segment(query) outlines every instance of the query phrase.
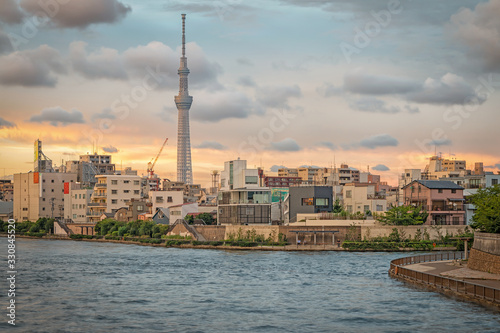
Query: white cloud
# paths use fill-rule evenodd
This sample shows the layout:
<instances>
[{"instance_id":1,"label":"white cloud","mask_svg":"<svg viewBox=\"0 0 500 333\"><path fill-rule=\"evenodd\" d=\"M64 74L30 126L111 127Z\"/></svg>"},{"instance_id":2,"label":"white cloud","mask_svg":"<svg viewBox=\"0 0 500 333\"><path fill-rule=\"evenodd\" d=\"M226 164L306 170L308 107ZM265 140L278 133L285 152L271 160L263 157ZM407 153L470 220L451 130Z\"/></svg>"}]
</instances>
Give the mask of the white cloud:
<instances>
[{"instance_id":1,"label":"white cloud","mask_svg":"<svg viewBox=\"0 0 500 333\"><path fill-rule=\"evenodd\" d=\"M363 139L358 142L347 144L342 145L343 150L350 150L362 148L374 149L380 147L394 147L400 145L397 139L387 134L380 134Z\"/></svg>"},{"instance_id":2,"label":"white cloud","mask_svg":"<svg viewBox=\"0 0 500 333\"><path fill-rule=\"evenodd\" d=\"M123 61L120 56L117 50L106 48L102 48L97 52L89 54L86 53L87 42L78 41L70 44L70 57L73 69L88 79L98 79L103 78L124 80L128 77L123 65Z\"/></svg>"},{"instance_id":3,"label":"white cloud","mask_svg":"<svg viewBox=\"0 0 500 333\"><path fill-rule=\"evenodd\" d=\"M261 87L257 89L256 94L256 98L258 102L265 106L270 107L276 108L289 107L288 102L290 98L298 98L302 97L302 93L300 87L297 85L290 86L273 86Z\"/></svg>"},{"instance_id":4,"label":"white cloud","mask_svg":"<svg viewBox=\"0 0 500 333\"><path fill-rule=\"evenodd\" d=\"M325 141L321 141L323 142L319 142L318 145L319 146L325 147L331 150L336 150L337 148L337 146L331 142Z\"/></svg>"},{"instance_id":5,"label":"white cloud","mask_svg":"<svg viewBox=\"0 0 500 333\"><path fill-rule=\"evenodd\" d=\"M215 141L203 141L203 142L199 144L194 146L194 148L203 149L223 150L225 150L227 149L227 147Z\"/></svg>"},{"instance_id":6,"label":"white cloud","mask_svg":"<svg viewBox=\"0 0 500 333\"><path fill-rule=\"evenodd\" d=\"M391 169L385 165L381 164L379 164L377 165L376 166L372 168L372 170L379 171L388 171Z\"/></svg>"},{"instance_id":7,"label":"white cloud","mask_svg":"<svg viewBox=\"0 0 500 333\"><path fill-rule=\"evenodd\" d=\"M430 78L426 79L422 87L422 89L408 94L408 99L416 103L437 104L449 105L458 104L467 104L476 103L481 104L486 100L485 96L480 95L461 77L451 73L447 73L439 79L434 79Z\"/></svg>"},{"instance_id":8,"label":"white cloud","mask_svg":"<svg viewBox=\"0 0 500 333\"><path fill-rule=\"evenodd\" d=\"M199 91L194 98L190 113L193 120L204 122L217 122L229 118L247 118L249 115L254 114L260 115L264 113L264 111L259 105L242 93L238 91L226 90L218 90L220 91L210 92Z\"/></svg>"},{"instance_id":9,"label":"white cloud","mask_svg":"<svg viewBox=\"0 0 500 333\"><path fill-rule=\"evenodd\" d=\"M0 7L0 21L2 21L9 24L16 24L21 23L24 15L20 9L16 1L17 0L2 0L2 3Z\"/></svg>"},{"instance_id":10,"label":"white cloud","mask_svg":"<svg viewBox=\"0 0 500 333\"><path fill-rule=\"evenodd\" d=\"M295 140L290 138L287 138L283 140L278 142L272 142L270 145L269 150L279 151L284 152L292 152L299 151L302 149Z\"/></svg>"},{"instance_id":11,"label":"white cloud","mask_svg":"<svg viewBox=\"0 0 500 333\"><path fill-rule=\"evenodd\" d=\"M413 80L402 78L385 76L369 75L358 70L345 76L344 89L349 92L364 95L397 95L411 102L426 104L446 105L465 104L482 104L487 98L479 94L461 77L452 73L447 73L438 79L428 78L422 83ZM389 113L394 113L395 109L384 109L380 102L376 106L376 100L372 99L372 103L359 105L358 109L365 111L382 110ZM417 111L413 108L406 108L411 112Z\"/></svg>"},{"instance_id":12,"label":"white cloud","mask_svg":"<svg viewBox=\"0 0 500 333\"><path fill-rule=\"evenodd\" d=\"M496 0L477 4L474 10L463 8L451 17L448 25L448 29L455 38L469 48L470 60L480 62L485 71L500 71L500 2Z\"/></svg>"},{"instance_id":13,"label":"white cloud","mask_svg":"<svg viewBox=\"0 0 500 333\"><path fill-rule=\"evenodd\" d=\"M4 118L0 117L0 129L7 128L11 128L16 127L16 124L6 120Z\"/></svg>"},{"instance_id":14,"label":"white cloud","mask_svg":"<svg viewBox=\"0 0 500 333\"><path fill-rule=\"evenodd\" d=\"M91 53L87 52L87 43L79 41L70 44L70 57L74 70L89 79L98 79L102 78L119 80L134 79L142 80L147 75L153 78L150 83L151 87L156 85L158 89L166 88L173 89L178 88L179 80L177 71L179 66L180 49L174 50L160 42L154 41L147 44L131 48L121 53L114 49L102 48ZM188 61L188 67L191 72L189 76L189 87L193 89L202 88L213 90L222 89L217 79L218 75L222 72L222 68L217 63L208 61L202 49L195 43L186 43L186 50Z\"/></svg>"},{"instance_id":15,"label":"white cloud","mask_svg":"<svg viewBox=\"0 0 500 333\"><path fill-rule=\"evenodd\" d=\"M83 115L79 110L73 109L69 112L65 110L58 106L59 107L52 107L43 109L39 115L34 115L28 120L31 122L38 122L36 123L49 122L53 126L57 126L60 124L64 126L75 123L85 123Z\"/></svg>"},{"instance_id":16,"label":"white cloud","mask_svg":"<svg viewBox=\"0 0 500 333\"><path fill-rule=\"evenodd\" d=\"M131 11L131 7L124 4L116 0L81 0L59 1L21 0L20 5L26 12L34 16L42 15L49 18L53 25L59 28L84 28L92 24L103 23L113 23L121 20Z\"/></svg>"},{"instance_id":17,"label":"white cloud","mask_svg":"<svg viewBox=\"0 0 500 333\"><path fill-rule=\"evenodd\" d=\"M102 150L107 153L117 153L119 150L115 147L110 145L106 147L102 147Z\"/></svg>"},{"instance_id":18,"label":"white cloud","mask_svg":"<svg viewBox=\"0 0 500 333\"><path fill-rule=\"evenodd\" d=\"M62 74L66 72L65 65L58 51L46 45L40 45L37 49L31 50L17 51L7 55L0 56L0 83L6 85L35 86L43 86L54 87L57 82L57 78L54 74Z\"/></svg>"},{"instance_id":19,"label":"white cloud","mask_svg":"<svg viewBox=\"0 0 500 333\"><path fill-rule=\"evenodd\" d=\"M420 84L416 81L404 78L378 75L372 75L365 73L360 69L359 69L347 74L344 78L344 89L352 93L372 95L402 94L414 91L420 89Z\"/></svg>"},{"instance_id":20,"label":"white cloud","mask_svg":"<svg viewBox=\"0 0 500 333\"><path fill-rule=\"evenodd\" d=\"M394 106L387 106L385 101L376 98L370 97L364 97L350 103L350 107L357 110L367 112L381 113L385 113L392 114L401 112L401 108Z\"/></svg>"}]
</instances>

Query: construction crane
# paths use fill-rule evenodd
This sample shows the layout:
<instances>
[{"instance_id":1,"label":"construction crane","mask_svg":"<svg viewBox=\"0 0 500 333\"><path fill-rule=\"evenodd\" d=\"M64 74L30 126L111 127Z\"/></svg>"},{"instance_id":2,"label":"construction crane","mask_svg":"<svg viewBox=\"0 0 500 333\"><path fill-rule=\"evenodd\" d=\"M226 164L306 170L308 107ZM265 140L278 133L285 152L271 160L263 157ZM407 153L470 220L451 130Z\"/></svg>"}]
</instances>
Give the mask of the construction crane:
<instances>
[{"instance_id":1,"label":"construction crane","mask_svg":"<svg viewBox=\"0 0 500 333\"><path fill-rule=\"evenodd\" d=\"M154 177L154 169L155 165L165 146L168 140L168 138L166 138L160 150L154 159L151 160L148 164L147 172L148 172L149 179L153 179ZM157 190L158 184L154 187L156 187Z\"/></svg>"}]
</instances>

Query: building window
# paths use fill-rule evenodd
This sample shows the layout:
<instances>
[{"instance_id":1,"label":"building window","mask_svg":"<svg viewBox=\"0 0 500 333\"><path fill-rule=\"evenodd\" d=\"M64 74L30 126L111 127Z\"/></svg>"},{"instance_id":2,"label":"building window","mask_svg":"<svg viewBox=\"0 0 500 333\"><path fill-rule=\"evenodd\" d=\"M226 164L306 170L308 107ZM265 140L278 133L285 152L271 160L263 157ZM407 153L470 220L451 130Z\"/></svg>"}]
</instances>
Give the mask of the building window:
<instances>
[{"instance_id":1,"label":"building window","mask_svg":"<svg viewBox=\"0 0 500 333\"><path fill-rule=\"evenodd\" d=\"M352 198L352 190L346 190L346 198Z\"/></svg>"},{"instance_id":2,"label":"building window","mask_svg":"<svg viewBox=\"0 0 500 333\"><path fill-rule=\"evenodd\" d=\"M451 192L452 193L457 193L457 190L456 189L452 189Z\"/></svg>"},{"instance_id":3,"label":"building window","mask_svg":"<svg viewBox=\"0 0 500 333\"><path fill-rule=\"evenodd\" d=\"M124 180L123 182L124 184L128 184L131 182L128 180Z\"/></svg>"},{"instance_id":4,"label":"building window","mask_svg":"<svg viewBox=\"0 0 500 333\"><path fill-rule=\"evenodd\" d=\"M54 183L54 180L52 178L51 183Z\"/></svg>"},{"instance_id":5,"label":"building window","mask_svg":"<svg viewBox=\"0 0 500 333\"><path fill-rule=\"evenodd\" d=\"M42 201L45 201L45 198L42 198Z\"/></svg>"},{"instance_id":6,"label":"building window","mask_svg":"<svg viewBox=\"0 0 500 333\"><path fill-rule=\"evenodd\" d=\"M329 204L329 199L327 198L316 198L316 206L328 206Z\"/></svg>"},{"instance_id":7,"label":"building window","mask_svg":"<svg viewBox=\"0 0 500 333\"><path fill-rule=\"evenodd\" d=\"M492 185L498 185L498 179L492 179Z\"/></svg>"},{"instance_id":8,"label":"building window","mask_svg":"<svg viewBox=\"0 0 500 333\"><path fill-rule=\"evenodd\" d=\"M127 190L122 191L125 193L129 193L131 191Z\"/></svg>"},{"instance_id":9,"label":"building window","mask_svg":"<svg viewBox=\"0 0 500 333\"><path fill-rule=\"evenodd\" d=\"M370 210L369 205L364 205L364 212L366 212Z\"/></svg>"},{"instance_id":10,"label":"building window","mask_svg":"<svg viewBox=\"0 0 500 333\"><path fill-rule=\"evenodd\" d=\"M246 215L249 216L253 216L255 213L255 208L253 207L247 207L246 210Z\"/></svg>"},{"instance_id":11,"label":"building window","mask_svg":"<svg viewBox=\"0 0 500 333\"><path fill-rule=\"evenodd\" d=\"M75 199L77 199L77 194L75 194Z\"/></svg>"},{"instance_id":12,"label":"building window","mask_svg":"<svg viewBox=\"0 0 500 333\"><path fill-rule=\"evenodd\" d=\"M21 210L26 211L29 209L25 207Z\"/></svg>"},{"instance_id":13,"label":"building window","mask_svg":"<svg viewBox=\"0 0 500 333\"><path fill-rule=\"evenodd\" d=\"M347 205L347 212L352 213L352 205Z\"/></svg>"},{"instance_id":14,"label":"building window","mask_svg":"<svg viewBox=\"0 0 500 333\"><path fill-rule=\"evenodd\" d=\"M141 194L139 192L141 191L137 190L134 190L134 194Z\"/></svg>"},{"instance_id":15,"label":"building window","mask_svg":"<svg viewBox=\"0 0 500 333\"><path fill-rule=\"evenodd\" d=\"M302 198L302 205L310 206L314 205L314 199L312 198Z\"/></svg>"},{"instance_id":16,"label":"building window","mask_svg":"<svg viewBox=\"0 0 500 333\"><path fill-rule=\"evenodd\" d=\"M45 207L44 208L43 206L42 211L45 211Z\"/></svg>"},{"instance_id":17,"label":"building window","mask_svg":"<svg viewBox=\"0 0 500 333\"><path fill-rule=\"evenodd\" d=\"M134 185L140 185L139 181L138 180L134 180Z\"/></svg>"},{"instance_id":18,"label":"building window","mask_svg":"<svg viewBox=\"0 0 500 333\"><path fill-rule=\"evenodd\" d=\"M171 196L167 197L167 202L173 202L173 200Z\"/></svg>"},{"instance_id":19,"label":"building window","mask_svg":"<svg viewBox=\"0 0 500 333\"><path fill-rule=\"evenodd\" d=\"M118 183L118 181L116 180L111 180L111 184L113 185L117 185Z\"/></svg>"},{"instance_id":20,"label":"building window","mask_svg":"<svg viewBox=\"0 0 500 333\"><path fill-rule=\"evenodd\" d=\"M81 194L79 194L79 199L81 199Z\"/></svg>"},{"instance_id":21,"label":"building window","mask_svg":"<svg viewBox=\"0 0 500 333\"><path fill-rule=\"evenodd\" d=\"M113 190L112 189L111 194L117 194L117 190Z\"/></svg>"},{"instance_id":22,"label":"building window","mask_svg":"<svg viewBox=\"0 0 500 333\"><path fill-rule=\"evenodd\" d=\"M258 177L256 176L245 176L245 183L248 184L258 184Z\"/></svg>"},{"instance_id":23,"label":"building window","mask_svg":"<svg viewBox=\"0 0 500 333\"><path fill-rule=\"evenodd\" d=\"M82 198L85 199L85 194L84 195L83 193Z\"/></svg>"},{"instance_id":24,"label":"building window","mask_svg":"<svg viewBox=\"0 0 500 333\"><path fill-rule=\"evenodd\" d=\"M383 211L383 205L376 205L376 211Z\"/></svg>"},{"instance_id":25,"label":"building window","mask_svg":"<svg viewBox=\"0 0 500 333\"><path fill-rule=\"evenodd\" d=\"M138 205L137 207L137 211L143 211L144 210L144 206L142 205Z\"/></svg>"},{"instance_id":26,"label":"building window","mask_svg":"<svg viewBox=\"0 0 500 333\"><path fill-rule=\"evenodd\" d=\"M443 193L443 189L438 189L438 193Z\"/></svg>"},{"instance_id":27,"label":"building window","mask_svg":"<svg viewBox=\"0 0 500 333\"><path fill-rule=\"evenodd\" d=\"M113 204L117 204L117 199L112 199L111 202Z\"/></svg>"},{"instance_id":28,"label":"building window","mask_svg":"<svg viewBox=\"0 0 500 333\"><path fill-rule=\"evenodd\" d=\"M51 189L51 192L54 192L54 189Z\"/></svg>"}]
</instances>

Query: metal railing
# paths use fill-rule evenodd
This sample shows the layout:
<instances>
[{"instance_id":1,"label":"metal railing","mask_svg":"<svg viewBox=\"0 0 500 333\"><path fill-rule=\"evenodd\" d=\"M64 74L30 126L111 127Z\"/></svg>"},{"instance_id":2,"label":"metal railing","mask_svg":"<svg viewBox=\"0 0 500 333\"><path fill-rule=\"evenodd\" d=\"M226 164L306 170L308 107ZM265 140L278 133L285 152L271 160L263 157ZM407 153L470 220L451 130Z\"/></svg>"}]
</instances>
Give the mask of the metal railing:
<instances>
[{"instance_id":1,"label":"metal railing","mask_svg":"<svg viewBox=\"0 0 500 333\"><path fill-rule=\"evenodd\" d=\"M500 289L498 289L470 282L413 270L403 267L406 265L428 262L449 260L464 259L464 252L445 252L447 253L429 254L392 260L390 264L391 272L396 276L402 276L411 279L429 284L438 287L455 291L467 295L471 295L475 297L500 304Z\"/></svg>"}]
</instances>

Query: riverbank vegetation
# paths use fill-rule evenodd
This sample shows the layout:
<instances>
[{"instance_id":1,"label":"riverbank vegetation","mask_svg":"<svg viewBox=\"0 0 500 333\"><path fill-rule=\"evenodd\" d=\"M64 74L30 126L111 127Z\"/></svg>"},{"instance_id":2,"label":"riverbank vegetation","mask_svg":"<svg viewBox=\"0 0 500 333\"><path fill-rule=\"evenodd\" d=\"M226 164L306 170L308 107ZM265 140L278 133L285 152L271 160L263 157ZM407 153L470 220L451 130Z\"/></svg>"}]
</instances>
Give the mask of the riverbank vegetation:
<instances>
[{"instance_id":1,"label":"riverbank vegetation","mask_svg":"<svg viewBox=\"0 0 500 333\"><path fill-rule=\"evenodd\" d=\"M39 218L36 222L26 221L19 222L15 222L15 229L17 235L26 235L34 237L42 237L48 234L53 233L54 227L54 219L46 218ZM8 221L3 221L5 222L0 223L0 232L8 232L8 225L9 225Z\"/></svg>"},{"instance_id":2,"label":"riverbank vegetation","mask_svg":"<svg viewBox=\"0 0 500 333\"><path fill-rule=\"evenodd\" d=\"M418 250L429 251L438 248L440 249L447 248L459 250L463 250L464 246L464 242L453 238L462 237L472 237L471 245L473 241L473 232L467 226L456 235L447 232L443 234L441 226L429 226L437 236L431 239L427 228L417 229L413 237L407 235L405 231L397 228L393 228L391 233L387 236L379 237L370 237L368 231L363 240L352 237L347 237L346 241L341 246L348 250L395 251L404 250Z\"/></svg>"},{"instance_id":3,"label":"riverbank vegetation","mask_svg":"<svg viewBox=\"0 0 500 333\"><path fill-rule=\"evenodd\" d=\"M477 229L482 232L493 233L500 233L500 185L495 185L489 188L479 189L477 193L469 197L470 203L474 204L476 209L472 218L473 222L471 225L472 228Z\"/></svg>"}]
</instances>

